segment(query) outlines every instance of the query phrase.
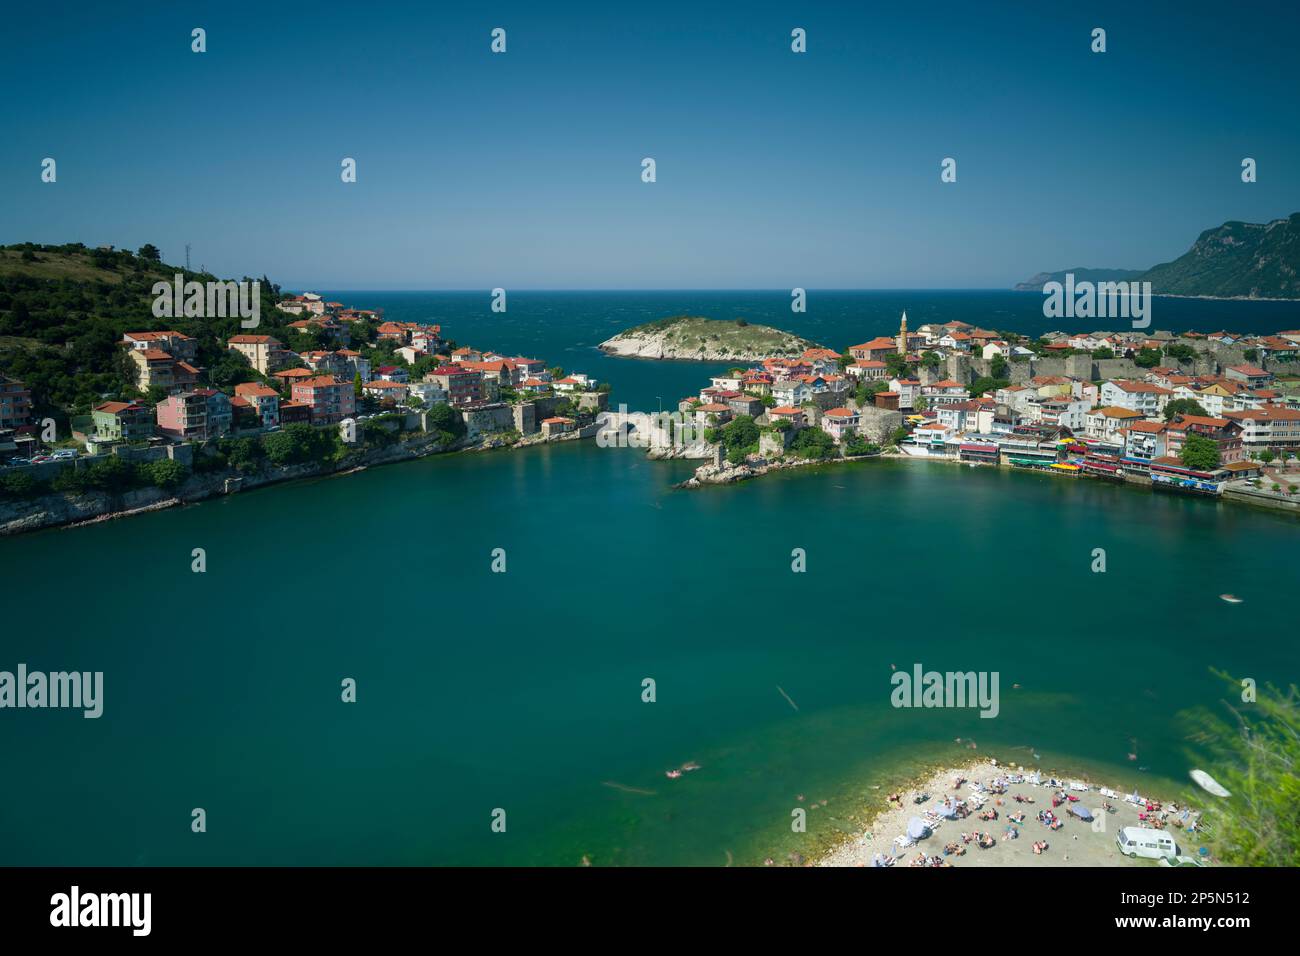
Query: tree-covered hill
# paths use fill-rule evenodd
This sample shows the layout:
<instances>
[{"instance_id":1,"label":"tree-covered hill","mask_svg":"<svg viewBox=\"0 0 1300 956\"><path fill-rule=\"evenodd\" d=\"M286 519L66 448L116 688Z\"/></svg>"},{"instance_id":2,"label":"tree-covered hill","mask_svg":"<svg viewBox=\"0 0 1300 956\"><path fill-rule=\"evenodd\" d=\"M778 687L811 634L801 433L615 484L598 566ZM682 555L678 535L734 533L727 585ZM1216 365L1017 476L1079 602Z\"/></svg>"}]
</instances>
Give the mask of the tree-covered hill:
<instances>
[{"instance_id":1,"label":"tree-covered hill","mask_svg":"<svg viewBox=\"0 0 1300 956\"><path fill-rule=\"evenodd\" d=\"M154 283L182 274L186 281L218 281L218 277L164 264L154 246L146 245L138 252L89 248L81 244L49 246L26 243L0 247L0 374L23 381L31 389L36 417L52 416L61 423L102 401L142 397L134 386L130 364L120 344L124 332L173 328L198 339L197 366L206 370L205 379L219 386L249 379L249 368L224 346L227 338L242 331L239 318L155 318L152 312ZM295 318L274 308L280 290L262 277L259 334L269 334L287 343L291 340L286 324ZM294 333L297 345L303 342L301 334Z\"/></svg>"},{"instance_id":2,"label":"tree-covered hill","mask_svg":"<svg viewBox=\"0 0 1300 956\"><path fill-rule=\"evenodd\" d=\"M1187 253L1175 260L1155 266L1140 278L1150 282L1155 293L1203 296L1265 298L1300 298L1300 212L1289 217L1262 224L1231 221L1202 233Z\"/></svg>"},{"instance_id":3,"label":"tree-covered hill","mask_svg":"<svg viewBox=\"0 0 1300 956\"><path fill-rule=\"evenodd\" d=\"M1266 223L1227 222L1203 232L1186 253L1171 262L1163 263L1143 272L1124 270L1065 270L1073 273L1076 281L1115 281L1150 282L1153 294L1161 294L1223 298L1259 298L1300 299L1300 212L1289 216ZM1017 291L1040 291L1047 281L1064 281L1065 272L1038 274L1014 287Z\"/></svg>"}]
</instances>

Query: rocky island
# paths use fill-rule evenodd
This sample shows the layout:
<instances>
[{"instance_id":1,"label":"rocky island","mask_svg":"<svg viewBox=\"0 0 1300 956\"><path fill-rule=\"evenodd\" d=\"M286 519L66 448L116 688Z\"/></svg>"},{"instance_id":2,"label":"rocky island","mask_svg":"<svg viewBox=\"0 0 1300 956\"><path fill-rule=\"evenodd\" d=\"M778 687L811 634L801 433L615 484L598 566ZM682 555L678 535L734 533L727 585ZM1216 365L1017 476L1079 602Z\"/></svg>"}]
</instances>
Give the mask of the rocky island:
<instances>
[{"instance_id":1,"label":"rocky island","mask_svg":"<svg viewBox=\"0 0 1300 956\"><path fill-rule=\"evenodd\" d=\"M626 330L601 343L599 347L604 352L618 356L660 359L680 359L706 361L755 360L771 357L795 357L816 346L814 342L771 327L747 323L745 319L724 320L687 316L678 316L648 323Z\"/></svg>"}]
</instances>

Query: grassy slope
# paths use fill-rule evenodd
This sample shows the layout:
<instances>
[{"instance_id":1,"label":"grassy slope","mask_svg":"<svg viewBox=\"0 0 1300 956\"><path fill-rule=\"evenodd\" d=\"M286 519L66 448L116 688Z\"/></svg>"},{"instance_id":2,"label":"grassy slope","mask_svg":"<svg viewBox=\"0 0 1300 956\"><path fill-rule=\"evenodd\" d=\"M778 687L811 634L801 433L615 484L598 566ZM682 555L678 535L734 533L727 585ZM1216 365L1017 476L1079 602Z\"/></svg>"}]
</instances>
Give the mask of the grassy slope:
<instances>
[{"instance_id":1,"label":"grassy slope","mask_svg":"<svg viewBox=\"0 0 1300 956\"><path fill-rule=\"evenodd\" d=\"M123 331L173 327L200 340L197 366L205 369L230 358L223 344L226 337L238 330L238 319L179 318L160 320L152 315L152 285L185 270L172 265L144 260L124 249L108 254L72 245L57 247L26 245L36 258L23 260L24 247L0 248L0 373L23 382L31 389L37 416L50 415L62 423L69 415L83 414L94 404L107 398L126 400L141 397L120 344ZM262 284L262 331L284 339L282 326L289 317L273 309L273 292ZM203 282L216 277L190 272L187 278Z\"/></svg>"},{"instance_id":2,"label":"grassy slope","mask_svg":"<svg viewBox=\"0 0 1300 956\"><path fill-rule=\"evenodd\" d=\"M772 327L752 324L740 325L734 320L721 320L695 316L680 316L644 324L620 333L620 337L631 337L647 334L666 332L665 340L667 344L683 352L696 351L703 347L742 353L764 353L769 354L796 353L815 346L813 342Z\"/></svg>"},{"instance_id":3,"label":"grassy slope","mask_svg":"<svg viewBox=\"0 0 1300 956\"><path fill-rule=\"evenodd\" d=\"M41 252L37 254L39 262L24 262L21 258L22 254L19 250L0 249L0 277L23 275L38 279L61 280L67 279L77 282L98 282L116 285L122 282L122 275L118 272L96 266L88 253ZM161 265L147 271L156 273L161 277L170 277L171 273Z\"/></svg>"}]
</instances>

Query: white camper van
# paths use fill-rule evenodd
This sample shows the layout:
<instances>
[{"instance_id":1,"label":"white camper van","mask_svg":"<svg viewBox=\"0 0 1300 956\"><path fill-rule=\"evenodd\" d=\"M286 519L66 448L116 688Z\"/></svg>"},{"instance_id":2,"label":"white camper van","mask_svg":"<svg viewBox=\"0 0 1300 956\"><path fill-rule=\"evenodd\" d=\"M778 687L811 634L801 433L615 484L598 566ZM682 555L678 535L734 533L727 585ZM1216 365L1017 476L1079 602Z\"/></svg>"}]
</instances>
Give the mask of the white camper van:
<instances>
[{"instance_id":1,"label":"white camper van","mask_svg":"<svg viewBox=\"0 0 1300 956\"><path fill-rule=\"evenodd\" d=\"M1117 832L1116 841L1121 853L1130 857L1139 857L1155 859L1163 858L1174 858L1177 854L1177 849L1172 835L1156 829L1137 827L1123 827Z\"/></svg>"}]
</instances>

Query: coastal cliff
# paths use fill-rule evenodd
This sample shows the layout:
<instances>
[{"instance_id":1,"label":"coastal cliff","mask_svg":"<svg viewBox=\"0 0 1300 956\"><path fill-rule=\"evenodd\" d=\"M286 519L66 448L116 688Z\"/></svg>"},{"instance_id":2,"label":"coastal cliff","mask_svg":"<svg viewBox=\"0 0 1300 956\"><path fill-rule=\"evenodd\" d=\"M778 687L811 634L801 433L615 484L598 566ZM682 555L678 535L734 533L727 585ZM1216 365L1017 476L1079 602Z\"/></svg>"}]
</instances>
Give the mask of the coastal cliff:
<instances>
[{"instance_id":1,"label":"coastal cliff","mask_svg":"<svg viewBox=\"0 0 1300 956\"><path fill-rule=\"evenodd\" d=\"M1264 223L1229 221L1201 233L1188 251L1178 258L1144 271L1078 268L1056 272L1039 273L1013 287L1017 291L1041 291L1047 282L1064 282L1067 273L1073 274L1076 282L1126 281L1150 283L1154 294L1227 299L1300 299L1300 212L1289 216Z\"/></svg>"},{"instance_id":2,"label":"coastal cliff","mask_svg":"<svg viewBox=\"0 0 1300 956\"><path fill-rule=\"evenodd\" d=\"M626 357L712 361L754 361L769 357L795 357L816 346L814 342L768 326L750 324L745 319L719 320L700 317L679 316L649 323L626 330L601 343L599 348L609 354Z\"/></svg>"}]
</instances>

